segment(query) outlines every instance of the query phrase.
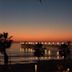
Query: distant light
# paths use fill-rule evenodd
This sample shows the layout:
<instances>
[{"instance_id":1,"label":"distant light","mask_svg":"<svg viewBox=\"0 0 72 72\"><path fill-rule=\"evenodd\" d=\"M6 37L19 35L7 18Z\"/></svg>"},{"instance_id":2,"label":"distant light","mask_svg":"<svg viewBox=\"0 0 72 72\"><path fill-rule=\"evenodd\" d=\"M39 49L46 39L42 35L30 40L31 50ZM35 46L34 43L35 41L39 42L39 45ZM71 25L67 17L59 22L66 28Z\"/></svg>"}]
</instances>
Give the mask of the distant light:
<instances>
[{"instance_id":1,"label":"distant light","mask_svg":"<svg viewBox=\"0 0 72 72\"><path fill-rule=\"evenodd\" d=\"M59 51L57 51L57 57L59 55Z\"/></svg>"},{"instance_id":2,"label":"distant light","mask_svg":"<svg viewBox=\"0 0 72 72\"><path fill-rule=\"evenodd\" d=\"M20 52L24 52L24 49L22 48L20 48Z\"/></svg>"},{"instance_id":3,"label":"distant light","mask_svg":"<svg viewBox=\"0 0 72 72\"><path fill-rule=\"evenodd\" d=\"M31 42L28 42L28 44L31 44Z\"/></svg>"},{"instance_id":4,"label":"distant light","mask_svg":"<svg viewBox=\"0 0 72 72\"><path fill-rule=\"evenodd\" d=\"M57 46L58 45L61 43L57 42Z\"/></svg>"},{"instance_id":5,"label":"distant light","mask_svg":"<svg viewBox=\"0 0 72 72\"><path fill-rule=\"evenodd\" d=\"M67 68L67 72L71 71L70 70L70 68Z\"/></svg>"},{"instance_id":6,"label":"distant light","mask_svg":"<svg viewBox=\"0 0 72 72\"><path fill-rule=\"evenodd\" d=\"M57 51L57 59L60 59L59 55L59 51Z\"/></svg>"},{"instance_id":7,"label":"distant light","mask_svg":"<svg viewBox=\"0 0 72 72\"><path fill-rule=\"evenodd\" d=\"M48 57L45 57L45 59L48 59Z\"/></svg>"},{"instance_id":8,"label":"distant light","mask_svg":"<svg viewBox=\"0 0 72 72\"><path fill-rule=\"evenodd\" d=\"M35 72L37 72L37 64L35 64Z\"/></svg>"},{"instance_id":9,"label":"distant light","mask_svg":"<svg viewBox=\"0 0 72 72\"><path fill-rule=\"evenodd\" d=\"M47 54L47 50L45 50L45 56Z\"/></svg>"},{"instance_id":10,"label":"distant light","mask_svg":"<svg viewBox=\"0 0 72 72\"><path fill-rule=\"evenodd\" d=\"M41 44L44 44L44 42L41 42Z\"/></svg>"},{"instance_id":11,"label":"distant light","mask_svg":"<svg viewBox=\"0 0 72 72\"><path fill-rule=\"evenodd\" d=\"M48 53L48 55L51 55L51 50L49 50Z\"/></svg>"},{"instance_id":12,"label":"distant light","mask_svg":"<svg viewBox=\"0 0 72 72\"><path fill-rule=\"evenodd\" d=\"M52 43L48 42L49 45Z\"/></svg>"},{"instance_id":13,"label":"distant light","mask_svg":"<svg viewBox=\"0 0 72 72\"><path fill-rule=\"evenodd\" d=\"M63 44L64 44L64 42L60 43Z\"/></svg>"},{"instance_id":14,"label":"distant light","mask_svg":"<svg viewBox=\"0 0 72 72\"><path fill-rule=\"evenodd\" d=\"M31 50L30 48L30 52L33 52L32 48Z\"/></svg>"},{"instance_id":15,"label":"distant light","mask_svg":"<svg viewBox=\"0 0 72 72\"><path fill-rule=\"evenodd\" d=\"M38 42L35 42L36 45Z\"/></svg>"},{"instance_id":16,"label":"distant light","mask_svg":"<svg viewBox=\"0 0 72 72\"><path fill-rule=\"evenodd\" d=\"M46 44L47 44L47 42L43 43Z\"/></svg>"}]
</instances>

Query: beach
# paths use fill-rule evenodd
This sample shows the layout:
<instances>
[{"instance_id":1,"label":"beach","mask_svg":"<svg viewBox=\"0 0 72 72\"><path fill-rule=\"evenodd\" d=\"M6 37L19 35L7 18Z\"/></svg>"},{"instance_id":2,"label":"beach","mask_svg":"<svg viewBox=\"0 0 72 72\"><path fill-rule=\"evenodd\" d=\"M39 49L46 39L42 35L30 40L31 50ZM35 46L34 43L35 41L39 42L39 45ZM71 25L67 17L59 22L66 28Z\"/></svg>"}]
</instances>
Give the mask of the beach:
<instances>
[{"instance_id":1,"label":"beach","mask_svg":"<svg viewBox=\"0 0 72 72\"><path fill-rule=\"evenodd\" d=\"M9 65L11 64L7 65L0 65L0 71L3 72L61 72L65 71L66 72L68 68L69 71L67 72L72 72L72 60L67 61L61 60L52 60L46 61L48 60L41 60L43 61L39 61L35 63L31 63L19 64L13 64Z\"/></svg>"}]
</instances>

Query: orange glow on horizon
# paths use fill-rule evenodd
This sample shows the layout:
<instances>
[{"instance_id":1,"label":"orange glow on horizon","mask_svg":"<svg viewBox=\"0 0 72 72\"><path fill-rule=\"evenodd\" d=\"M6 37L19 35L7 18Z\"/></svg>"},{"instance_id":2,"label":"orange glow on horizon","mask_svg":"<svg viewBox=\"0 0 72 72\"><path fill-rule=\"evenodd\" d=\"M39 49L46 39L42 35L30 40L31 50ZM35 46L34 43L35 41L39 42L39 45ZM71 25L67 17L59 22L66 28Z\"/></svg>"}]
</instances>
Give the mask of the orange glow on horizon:
<instances>
[{"instance_id":1,"label":"orange glow on horizon","mask_svg":"<svg viewBox=\"0 0 72 72\"><path fill-rule=\"evenodd\" d=\"M16 41L63 41L68 40L72 41L72 38L70 37L63 37L65 36L59 37L60 36L56 37L54 36L48 37L41 37L43 36L36 37L28 36L30 37L26 36L21 36L23 37L19 36L21 37L14 37L12 38Z\"/></svg>"},{"instance_id":2,"label":"orange glow on horizon","mask_svg":"<svg viewBox=\"0 0 72 72\"><path fill-rule=\"evenodd\" d=\"M46 41L44 40L49 41L55 41L68 40L72 40L72 35L67 33L58 32L54 32L56 33L49 31L51 32L41 32L33 33L35 32L31 33L21 33L23 32L13 34L13 39L17 41L23 41L27 40L28 41L33 41L31 40L35 41L39 40L43 40Z\"/></svg>"},{"instance_id":3,"label":"orange glow on horizon","mask_svg":"<svg viewBox=\"0 0 72 72\"><path fill-rule=\"evenodd\" d=\"M40 29L32 29L34 30L29 29L26 30L25 28L24 30L20 29L14 30L16 29L10 29L12 30L8 29L7 33L8 31L10 37L11 34L13 37L12 39L16 41L59 41L68 40L72 41L72 35L70 31L67 31L63 30L65 31L61 30L48 29L50 28L46 29L48 28L44 29L46 28L42 29L38 30ZM3 28L5 29L7 28ZM5 31L7 30L3 30ZM1 32L2 32L2 31L1 30Z\"/></svg>"}]
</instances>

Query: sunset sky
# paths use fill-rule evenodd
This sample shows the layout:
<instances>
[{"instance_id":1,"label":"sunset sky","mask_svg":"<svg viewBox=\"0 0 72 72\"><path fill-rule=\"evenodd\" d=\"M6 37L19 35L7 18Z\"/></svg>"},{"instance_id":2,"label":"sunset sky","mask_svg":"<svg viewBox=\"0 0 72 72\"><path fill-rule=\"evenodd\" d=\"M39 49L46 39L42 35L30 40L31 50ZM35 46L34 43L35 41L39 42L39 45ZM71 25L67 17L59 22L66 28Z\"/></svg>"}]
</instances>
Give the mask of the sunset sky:
<instances>
[{"instance_id":1,"label":"sunset sky","mask_svg":"<svg viewBox=\"0 0 72 72\"><path fill-rule=\"evenodd\" d=\"M13 35L13 39L16 40L72 40L72 0L42 0L42 3L39 2L39 0L0 0L0 33L5 32L9 32L10 35Z\"/></svg>"}]
</instances>

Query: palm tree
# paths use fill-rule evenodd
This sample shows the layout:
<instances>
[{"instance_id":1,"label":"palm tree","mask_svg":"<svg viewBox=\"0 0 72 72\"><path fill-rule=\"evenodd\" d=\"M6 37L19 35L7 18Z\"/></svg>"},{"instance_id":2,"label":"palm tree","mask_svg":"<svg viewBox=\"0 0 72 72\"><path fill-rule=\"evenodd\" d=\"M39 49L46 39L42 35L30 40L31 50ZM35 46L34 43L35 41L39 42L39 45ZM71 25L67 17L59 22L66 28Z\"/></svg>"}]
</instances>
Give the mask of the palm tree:
<instances>
[{"instance_id":1,"label":"palm tree","mask_svg":"<svg viewBox=\"0 0 72 72\"><path fill-rule=\"evenodd\" d=\"M8 63L8 56L6 50L6 49L11 47L12 42L11 37L13 36L8 37L8 33L6 32L4 32L0 34L0 51L4 56L4 64L7 65Z\"/></svg>"}]
</instances>

